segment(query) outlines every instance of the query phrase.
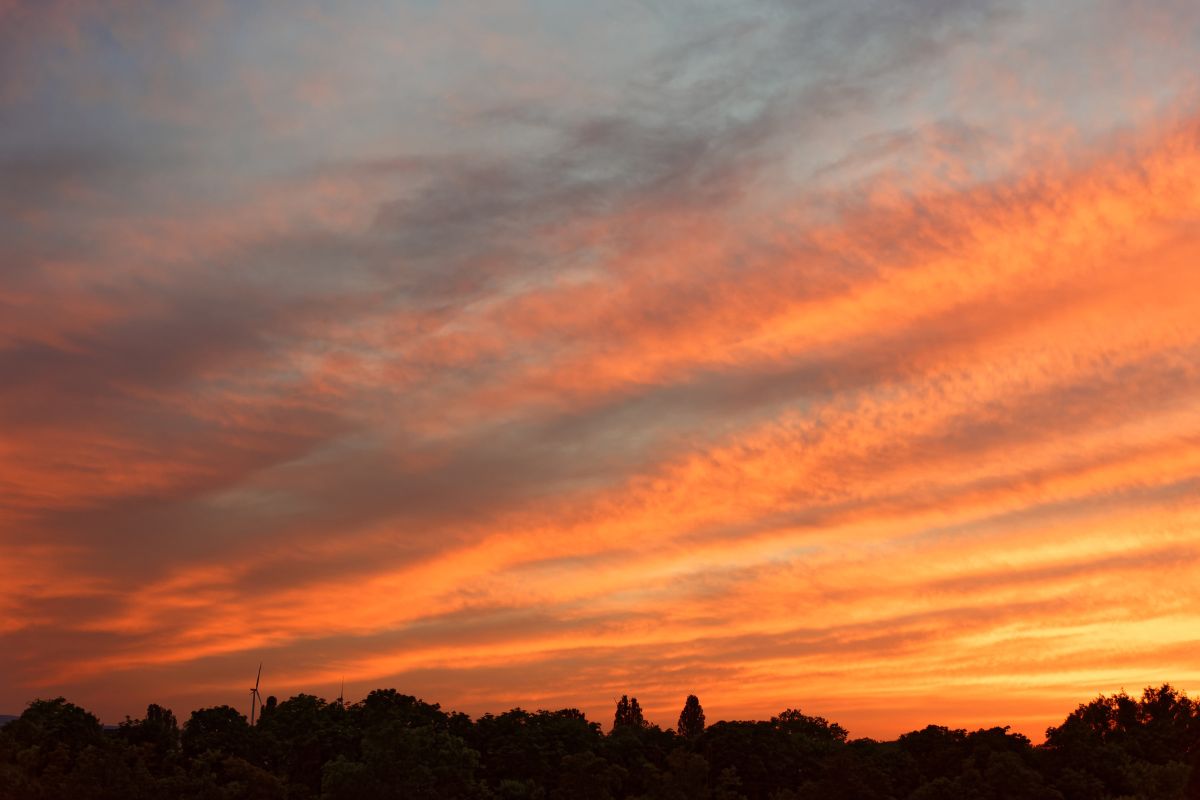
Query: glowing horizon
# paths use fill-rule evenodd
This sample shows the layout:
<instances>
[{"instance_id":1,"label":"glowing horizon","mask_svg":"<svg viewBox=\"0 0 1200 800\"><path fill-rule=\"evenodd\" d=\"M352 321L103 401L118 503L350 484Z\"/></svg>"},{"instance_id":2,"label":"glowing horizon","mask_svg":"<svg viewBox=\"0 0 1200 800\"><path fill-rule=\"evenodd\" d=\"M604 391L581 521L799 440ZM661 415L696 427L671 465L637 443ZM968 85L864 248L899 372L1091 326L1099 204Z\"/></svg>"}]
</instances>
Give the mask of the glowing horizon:
<instances>
[{"instance_id":1,"label":"glowing horizon","mask_svg":"<svg viewBox=\"0 0 1200 800\"><path fill-rule=\"evenodd\" d=\"M61 694L114 722L157 701L181 713L218 702L241 706L260 660L265 694L361 695L386 685L466 713L573 706L608 726L615 696L637 695L650 720L669 727L691 692L714 719L765 718L791 707L841 723L854 736L888 737L930 723L972 728L1008 724L1033 738L1094 695L1164 683L1200 692L1200 84L1200 9L1184 2L1133 9L1114 2L1016 5L984 2L664 4L350 4L32 3L0 2L0 549L0 712L18 713L30 699Z\"/></svg>"}]
</instances>

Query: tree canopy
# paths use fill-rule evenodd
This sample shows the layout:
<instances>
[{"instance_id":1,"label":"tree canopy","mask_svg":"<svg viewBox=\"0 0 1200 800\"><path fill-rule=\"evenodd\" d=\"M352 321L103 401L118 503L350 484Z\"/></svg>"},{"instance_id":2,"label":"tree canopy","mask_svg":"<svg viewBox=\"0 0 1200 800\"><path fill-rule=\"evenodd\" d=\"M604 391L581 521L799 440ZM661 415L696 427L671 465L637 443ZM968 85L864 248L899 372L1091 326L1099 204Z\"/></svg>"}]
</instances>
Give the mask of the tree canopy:
<instances>
[{"instance_id":1,"label":"tree canopy","mask_svg":"<svg viewBox=\"0 0 1200 800\"><path fill-rule=\"evenodd\" d=\"M577 709L527 711L519 708L474 719L391 689L377 690L351 705L304 694L267 704L254 727L239 710L224 705L194 710L181 728L172 710L151 703L144 716L105 730L95 715L61 698L33 701L19 718L0 729L0 800L56 800L60 798L183 798L187 800L386 800L392 798L468 798L472 800L1178 800L1200 800L1200 706L1169 685L1148 688L1140 695L1101 696L1076 708L1037 745L1005 726L970 731L931 724L890 741L851 739L840 725L793 708L761 721L722 720L707 726L698 696L687 696L675 730L648 723L636 698L624 694L616 703L613 727L608 734Z\"/></svg>"},{"instance_id":2,"label":"tree canopy","mask_svg":"<svg viewBox=\"0 0 1200 800\"><path fill-rule=\"evenodd\" d=\"M696 695L690 694L686 699L684 707L680 714L676 729L677 733L685 739L692 740L704 732L705 724L705 714Z\"/></svg>"}]
</instances>

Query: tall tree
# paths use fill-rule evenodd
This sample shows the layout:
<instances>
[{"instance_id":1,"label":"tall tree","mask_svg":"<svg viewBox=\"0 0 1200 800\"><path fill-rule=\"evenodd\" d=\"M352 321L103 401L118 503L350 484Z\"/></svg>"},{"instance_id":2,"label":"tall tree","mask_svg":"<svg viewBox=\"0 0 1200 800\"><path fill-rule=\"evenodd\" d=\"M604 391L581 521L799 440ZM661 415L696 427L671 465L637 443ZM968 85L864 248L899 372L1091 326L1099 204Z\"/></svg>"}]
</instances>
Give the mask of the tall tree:
<instances>
[{"instance_id":1,"label":"tall tree","mask_svg":"<svg viewBox=\"0 0 1200 800\"><path fill-rule=\"evenodd\" d=\"M643 716L642 710L636 697L631 697L629 709L629 723L630 727L639 728L646 727L647 724Z\"/></svg>"},{"instance_id":2,"label":"tall tree","mask_svg":"<svg viewBox=\"0 0 1200 800\"><path fill-rule=\"evenodd\" d=\"M616 710L614 718L613 730L624 727L641 728L646 726L641 707L636 697L630 698L626 695L622 695L616 706Z\"/></svg>"},{"instance_id":3,"label":"tall tree","mask_svg":"<svg viewBox=\"0 0 1200 800\"><path fill-rule=\"evenodd\" d=\"M679 716L677 727L678 734L688 739L692 739L700 735L705 727L705 715L697 696L693 694L689 694L686 699L685 704Z\"/></svg>"},{"instance_id":4,"label":"tall tree","mask_svg":"<svg viewBox=\"0 0 1200 800\"><path fill-rule=\"evenodd\" d=\"M624 726L628 725L629 713L629 703L628 696L623 694L616 704L616 707L613 726L614 731Z\"/></svg>"}]
</instances>

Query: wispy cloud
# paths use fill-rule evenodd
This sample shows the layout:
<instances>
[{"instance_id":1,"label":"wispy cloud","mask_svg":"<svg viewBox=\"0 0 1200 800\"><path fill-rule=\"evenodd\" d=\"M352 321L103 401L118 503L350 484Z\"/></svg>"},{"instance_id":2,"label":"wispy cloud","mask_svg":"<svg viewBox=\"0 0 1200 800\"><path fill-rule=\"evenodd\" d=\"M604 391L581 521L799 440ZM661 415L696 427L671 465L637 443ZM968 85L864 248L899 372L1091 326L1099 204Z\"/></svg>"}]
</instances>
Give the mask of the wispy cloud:
<instances>
[{"instance_id":1,"label":"wispy cloud","mask_svg":"<svg viewBox=\"0 0 1200 800\"><path fill-rule=\"evenodd\" d=\"M604 715L612 695L634 690L660 722L693 690L714 716L762 716L796 704L877 736L936 719L970 726L1015 718L1031 736L1083 695L1157 681L1194 682L1200 469L1200 134L1191 61L1200 15L1185 4L1153 13L981 3L868 3L627 6L602 15L589 4L479 12L451 5L356 4L334 18L315 5L2 4L0 111L0 570L10 577L0 598L0 705L59 690L113 718L148 702L232 702L248 663L267 660L274 693L394 684L468 711L567 703Z\"/></svg>"}]
</instances>

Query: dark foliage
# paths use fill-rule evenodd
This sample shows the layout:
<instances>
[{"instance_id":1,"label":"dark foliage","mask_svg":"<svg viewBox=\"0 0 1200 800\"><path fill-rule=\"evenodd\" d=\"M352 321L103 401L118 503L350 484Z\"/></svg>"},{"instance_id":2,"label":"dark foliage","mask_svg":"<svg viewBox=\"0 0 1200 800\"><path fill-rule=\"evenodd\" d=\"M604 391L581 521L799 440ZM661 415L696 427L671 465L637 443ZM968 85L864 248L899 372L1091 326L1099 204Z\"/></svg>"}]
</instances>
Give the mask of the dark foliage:
<instances>
[{"instance_id":1,"label":"dark foliage","mask_svg":"<svg viewBox=\"0 0 1200 800\"><path fill-rule=\"evenodd\" d=\"M301 694L279 703L270 697L256 726L228 705L194 711L181 729L171 710L151 704L142 719L129 719L107 732L95 716L61 698L34 701L19 718L0 729L0 800L112 799L261 800L428 798L468 798L484 800L1200 800L1200 705L1166 684L1133 697L1123 693L1078 706L1039 746L1003 727L969 731L932 725L888 742L849 738L843 727L790 708L768 721L721 721L706 727L698 697L688 696L675 731L647 723L635 698L621 696L609 735L575 709L530 712L519 708L475 720L392 690L377 690L353 706Z\"/></svg>"},{"instance_id":2,"label":"dark foliage","mask_svg":"<svg viewBox=\"0 0 1200 800\"><path fill-rule=\"evenodd\" d=\"M676 729L677 733L685 739L693 740L703 732L705 727L705 715L696 695L688 695L683 709L680 714Z\"/></svg>"},{"instance_id":3,"label":"dark foliage","mask_svg":"<svg viewBox=\"0 0 1200 800\"><path fill-rule=\"evenodd\" d=\"M636 697L630 698L623 694L617 702L614 718L613 731L624 727L637 729L645 726L642 709Z\"/></svg>"}]
</instances>

